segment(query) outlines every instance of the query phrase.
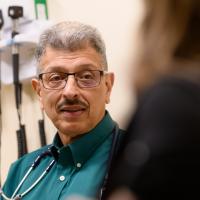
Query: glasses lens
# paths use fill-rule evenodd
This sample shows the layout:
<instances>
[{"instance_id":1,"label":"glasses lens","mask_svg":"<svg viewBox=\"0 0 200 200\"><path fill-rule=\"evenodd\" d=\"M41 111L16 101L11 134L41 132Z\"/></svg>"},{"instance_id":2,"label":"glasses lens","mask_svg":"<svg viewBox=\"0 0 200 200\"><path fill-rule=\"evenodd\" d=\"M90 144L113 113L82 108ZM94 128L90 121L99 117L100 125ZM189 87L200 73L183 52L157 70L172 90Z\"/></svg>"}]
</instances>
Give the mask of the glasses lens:
<instances>
[{"instance_id":1,"label":"glasses lens","mask_svg":"<svg viewBox=\"0 0 200 200\"><path fill-rule=\"evenodd\" d=\"M97 87L95 86L99 85L101 76L101 72L99 71L92 70L88 70L86 71L82 71L75 74L77 82L80 87L86 88Z\"/></svg>"},{"instance_id":2,"label":"glasses lens","mask_svg":"<svg viewBox=\"0 0 200 200\"><path fill-rule=\"evenodd\" d=\"M43 83L44 88L48 89L57 90L62 89L65 87L69 75L74 75L78 86L81 88L90 88L95 87L99 85L101 78L102 73L103 75L103 71L93 70L87 70L83 71L75 73L70 73L52 72L42 74L39 76L41 79Z\"/></svg>"},{"instance_id":3,"label":"glasses lens","mask_svg":"<svg viewBox=\"0 0 200 200\"><path fill-rule=\"evenodd\" d=\"M42 79L44 87L48 89L60 89L64 87L66 82L65 80L66 76L64 73L51 72L49 73L45 73L42 75Z\"/></svg>"}]
</instances>

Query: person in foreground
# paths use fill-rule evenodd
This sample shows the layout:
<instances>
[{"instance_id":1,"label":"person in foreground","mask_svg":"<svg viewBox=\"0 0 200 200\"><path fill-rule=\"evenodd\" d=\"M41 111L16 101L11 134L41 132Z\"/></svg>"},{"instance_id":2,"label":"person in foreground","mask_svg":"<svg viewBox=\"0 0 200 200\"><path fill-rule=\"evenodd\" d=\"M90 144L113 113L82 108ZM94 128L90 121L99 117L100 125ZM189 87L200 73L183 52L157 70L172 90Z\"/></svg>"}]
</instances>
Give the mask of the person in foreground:
<instances>
[{"instance_id":1,"label":"person in foreground","mask_svg":"<svg viewBox=\"0 0 200 200\"><path fill-rule=\"evenodd\" d=\"M138 96L138 102L136 111L129 123L125 140L117 160L111 168L111 173L108 179L107 189L104 194L103 199L110 200L157 200L200 199L199 187L200 173L200 0L145 0L146 15L143 22L141 31L142 41L141 52L138 58L137 63L138 68L134 71L134 83Z\"/></svg>"},{"instance_id":2,"label":"person in foreground","mask_svg":"<svg viewBox=\"0 0 200 200\"><path fill-rule=\"evenodd\" d=\"M112 119L105 107L110 102L110 96L114 80L114 74L109 72L108 69L104 43L98 31L92 26L76 22L61 22L49 28L42 33L36 51L36 56L38 63L38 78L32 78L32 84L37 94L42 107L57 129L57 131L52 144L41 148L22 157L12 164L6 181L2 190L3 191L1 199L8 197L12 199L34 200L63 200L71 195L76 194L91 198L95 198L99 192L105 177L107 171L107 167L114 135L119 134L123 132ZM34 160L34 164L30 167Z\"/></svg>"}]
</instances>

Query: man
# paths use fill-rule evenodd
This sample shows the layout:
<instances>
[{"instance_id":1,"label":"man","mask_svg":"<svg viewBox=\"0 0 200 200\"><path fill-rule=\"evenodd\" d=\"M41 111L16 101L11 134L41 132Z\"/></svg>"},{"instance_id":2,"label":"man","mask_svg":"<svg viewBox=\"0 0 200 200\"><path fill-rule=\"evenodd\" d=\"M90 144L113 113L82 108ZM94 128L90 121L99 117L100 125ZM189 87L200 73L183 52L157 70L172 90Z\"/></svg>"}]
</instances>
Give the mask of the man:
<instances>
[{"instance_id":1,"label":"man","mask_svg":"<svg viewBox=\"0 0 200 200\"><path fill-rule=\"evenodd\" d=\"M90 26L76 22L63 22L53 26L42 33L36 52L36 56L38 63L38 78L33 78L32 83L33 87L37 93L42 107L57 129L57 133L52 144L24 156L17 161L12 165L3 188L3 194L14 199L33 200L58 199L63 200L72 195L77 195L93 198L97 196L101 188L107 171L108 163L112 156L114 139L114 135L123 131L117 129L115 123L105 108L106 104L110 102L110 96L114 80L114 74L107 71L107 65L104 42L96 29ZM30 166L39 154L40 158L33 164L30 170Z\"/></svg>"}]
</instances>

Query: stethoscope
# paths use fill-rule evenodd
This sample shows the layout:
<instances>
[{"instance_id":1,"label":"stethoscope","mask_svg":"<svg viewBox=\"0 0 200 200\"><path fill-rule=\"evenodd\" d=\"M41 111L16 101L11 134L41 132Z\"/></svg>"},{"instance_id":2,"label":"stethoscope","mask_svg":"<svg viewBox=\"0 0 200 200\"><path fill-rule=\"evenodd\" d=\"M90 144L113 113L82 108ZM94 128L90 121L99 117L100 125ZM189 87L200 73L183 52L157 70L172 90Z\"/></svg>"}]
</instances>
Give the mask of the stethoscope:
<instances>
[{"instance_id":1,"label":"stethoscope","mask_svg":"<svg viewBox=\"0 0 200 200\"><path fill-rule=\"evenodd\" d=\"M0 194L5 200L18 200L22 199L22 197L29 193L44 177L48 173L55 163L56 162L55 159L52 160L47 167L42 173L36 180L32 185L23 192L21 194L17 194L17 193L27 178L30 174L39 164L42 159L47 156L52 156L52 149L50 146L47 151L42 152L34 161L31 166L26 173L16 188L11 197L12 198L7 197L3 191L1 189Z\"/></svg>"},{"instance_id":2,"label":"stethoscope","mask_svg":"<svg viewBox=\"0 0 200 200\"><path fill-rule=\"evenodd\" d=\"M37 186L39 182L43 181L42 180L48 173L54 165L56 162L56 158L51 161L50 162L46 168L37 179L33 182L31 186L28 187L25 191L18 194L18 192L30 174L40 163L40 162L44 157L49 156L53 156L55 157L58 153L56 147L52 146L50 146L47 150L41 153L34 161L31 166L26 173L16 188L11 197L12 198L7 197L3 190L0 190L0 196L1 196L6 200L19 200L21 199L31 191L33 190L33 188ZM105 186L107 182L108 175L112 161L114 157L116 150L116 146L118 141L119 135L119 129L117 124L116 124L113 132L114 134L113 135L112 144L109 156L109 160L107 169L107 173L104 179L102 189L101 187L99 198L100 200L102 195L104 190L105 190Z\"/></svg>"}]
</instances>

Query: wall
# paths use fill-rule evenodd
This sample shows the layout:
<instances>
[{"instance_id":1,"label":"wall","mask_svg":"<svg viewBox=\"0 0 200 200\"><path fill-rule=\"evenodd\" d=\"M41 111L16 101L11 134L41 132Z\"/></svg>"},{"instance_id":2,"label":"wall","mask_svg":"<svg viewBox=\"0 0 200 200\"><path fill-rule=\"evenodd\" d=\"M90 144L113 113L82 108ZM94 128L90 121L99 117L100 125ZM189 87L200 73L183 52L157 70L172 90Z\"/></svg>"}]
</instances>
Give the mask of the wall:
<instances>
[{"instance_id":1,"label":"wall","mask_svg":"<svg viewBox=\"0 0 200 200\"><path fill-rule=\"evenodd\" d=\"M101 32L106 44L109 70L115 72L115 84L111 98L111 102L107 107L115 120L119 123L121 127L125 127L133 104L134 105L134 100L130 85L130 62L133 58L132 55L134 55L137 49L137 35L138 25L140 21L142 12L141 0L128 0L124 1L120 0L87 0L83 1L79 0L48 0L49 18L55 22L65 20L77 20L96 26ZM18 128L17 112L15 106L13 85L3 85L1 91L2 121L1 150L1 179L4 183L8 170L9 166L17 157L17 152L16 131ZM28 150L32 151L39 147L40 147L37 121L41 117L41 113L37 99L37 98L31 87L29 80L23 84L22 122L26 125L26 129L28 142ZM48 119L45 117L46 132L48 133L47 138L49 144L52 140L55 130L55 129Z\"/></svg>"}]
</instances>

